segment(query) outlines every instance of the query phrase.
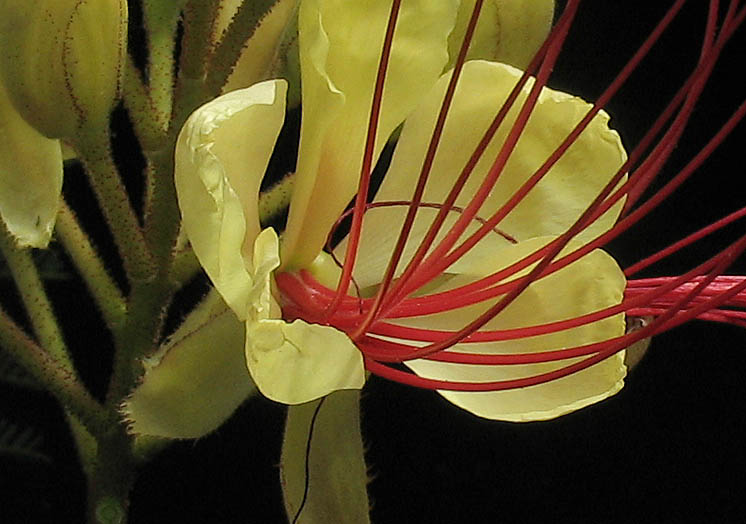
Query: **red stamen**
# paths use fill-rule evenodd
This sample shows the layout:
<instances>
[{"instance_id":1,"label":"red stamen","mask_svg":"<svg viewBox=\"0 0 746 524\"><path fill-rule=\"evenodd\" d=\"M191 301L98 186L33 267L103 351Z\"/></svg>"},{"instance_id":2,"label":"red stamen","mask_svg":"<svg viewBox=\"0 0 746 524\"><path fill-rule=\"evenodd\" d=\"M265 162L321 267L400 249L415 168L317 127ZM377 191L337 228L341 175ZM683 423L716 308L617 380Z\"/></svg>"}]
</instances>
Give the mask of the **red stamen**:
<instances>
[{"instance_id":1,"label":"red stamen","mask_svg":"<svg viewBox=\"0 0 746 524\"><path fill-rule=\"evenodd\" d=\"M558 27L557 39L550 42L534 83L505 141L484 180L461 215L435 249L423 262L418 269L422 271L424 267L433 278L442 272L443 268L433 275L434 264L438 261L438 267L442 258L461 236L486 200L502 172L519 139L523 132L537 102L541 90L545 86L569 30L569 25L573 18L579 3L570 1L566 8L568 17L566 25ZM416 272L407 282L417 279Z\"/></svg>"},{"instance_id":2,"label":"red stamen","mask_svg":"<svg viewBox=\"0 0 746 524\"><path fill-rule=\"evenodd\" d=\"M447 249L438 249L421 265L428 270L423 270L418 277L408 278L406 291L411 292L438 275L486 236L486 225L494 227L503 219L548 172L551 167L572 144L594 117L608 102L619 89L642 60L670 23L683 5L684 0L680 0L672 6L650 35L602 95L593 107L575 127L558 148L545 162L516 192L511 199L498 210L488 222L457 248L446 256ZM609 190L615 186L631 164L630 158L608 184ZM515 265L514 273L528 266L531 262L520 265ZM458 237L456 237L448 248L452 247ZM463 233L464 227L458 234ZM442 242L441 246L446 247Z\"/></svg>"},{"instance_id":3,"label":"red stamen","mask_svg":"<svg viewBox=\"0 0 746 524\"><path fill-rule=\"evenodd\" d=\"M699 60L695 68L612 179L567 231L540 249L491 275L442 292L410 296L438 276L492 231L515 244L516 240L497 226L539 182L634 71L677 14L685 0L677 0L596 103L546 161L502 207L485 220L477 215L499 177L524 129L561 48L580 0L572 0L528 70L538 69L537 78L487 176L468 205L462 209L454 203L529 76L526 72L501 108L443 203L421 201L482 2L478 0L437 120L411 201L366 203L387 63L391 50L399 1L392 7L374 93L359 186L352 214L353 219L340 280L335 291L322 286L306 271L275 276L282 295L284 317L329 324L346 332L362 351L367 369L385 378L427 389L470 391L492 391L525 387L555 380L593 366L635 342L698 318L746 327L746 277L722 275L729 265L746 250L746 235L696 267L677 277L629 280L622 303L568 319L510 329L494 330L483 329L532 283L563 268L629 229L687 180L746 115L745 101L685 167L645 202L631 210L656 177L679 141L723 48L746 17L746 8L738 8L738 0L731 0L718 32L718 1L711 0ZM370 208L407 205L408 211L376 296L369 299L347 295L360 239L363 215ZM655 317L648 325L624 335L581 346L518 354L481 354L468 352L468 344L506 341L561 332L621 314ZM496 366L553 362L585 357L553 371L519 379L478 383L427 379L390 366L415 359L425 359L447 363ZM456 331L406 327L385 319L423 317L483 303L485 311ZM624 272L627 277L659 261L745 216L746 206L633 265ZM626 196L623 218L610 230L568 254L558 257L569 241ZM437 216L398 280L394 277L420 206L438 209ZM438 245L432 247L450 211L460 214ZM472 219L482 224L475 233L456 245ZM515 277L516 273L535 264L525 276ZM622 177L636 165L622 185ZM467 351L454 350L457 343Z\"/></svg>"},{"instance_id":4,"label":"red stamen","mask_svg":"<svg viewBox=\"0 0 746 524\"><path fill-rule=\"evenodd\" d=\"M409 208L380 286L372 306L356 331L351 335L353 339L358 338L368 328L379 311L383 300L393 279L416 216L432 166L448 113L456 88L476 26L482 6L484 0L476 0L459 53L446 92L431 138Z\"/></svg>"},{"instance_id":5,"label":"red stamen","mask_svg":"<svg viewBox=\"0 0 746 524\"><path fill-rule=\"evenodd\" d=\"M420 245L387 298L389 303L399 300L404 295L414 290L404 291L404 284L412 280L414 271L418 269L445 221L448 210L454 206L455 202L489 144L515 102L523 87L530 78L530 74L538 68L544 58L549 45L557 41L565 32L564 28L570 26L575 12L565 9L558 23L548 37L508 96L504 104L498 112L461 172L453 187L444 201L443 206L426 233Z\"/></svg>"},{"instance_id":6,"label":"red stamen","mask_svg":"<svg viewBox=\"0 0 746 524\"><path fill-rule=\"evenodd\" d=\"M341 276L337 286L337 295L327 308L326 317L333 315L339 303L348 290L357 253L368 192L370 184L378 124L382 102L386 73L390 56L396 24L402 0L393 0L387 27L380 61L377 74L369 121L358 190L355 201L351 229L349 234L346 254Z\"/></svg>"}]
</instances>

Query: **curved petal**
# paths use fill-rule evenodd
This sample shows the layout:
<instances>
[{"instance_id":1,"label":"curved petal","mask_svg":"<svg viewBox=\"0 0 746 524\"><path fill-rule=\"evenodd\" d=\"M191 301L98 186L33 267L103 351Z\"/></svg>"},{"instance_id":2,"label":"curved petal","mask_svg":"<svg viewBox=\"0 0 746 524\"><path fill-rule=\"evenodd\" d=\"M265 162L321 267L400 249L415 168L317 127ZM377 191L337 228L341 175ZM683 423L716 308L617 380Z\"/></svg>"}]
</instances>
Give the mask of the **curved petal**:
<instances>
[{"instance_id":1,"label":"curved petal","mask_svg":"<svg viewBox=\"0 0 746 524\"><path fill-rule=\"evenodd\" d=\"M624 276L614 260L601 250L596 250L571 265L532 284L508 307L486 325L484 329L513 329L577 317L621 302L625 284ZM467 392L439 391L445 398L468 411L485 418L512 421L525 421L550 419L595 403L616 393L622 388L625 374L624 350L609 358L582 371L547 383L513 390L490 392ZM623 335L625 331L624 315L620 314L593 323L559 332L507 341L455 345L453 351L485 354L519 354L568 348L605 340ZM406 362L407 366L423 377L454 381L488 381L509 380L536 375L564 367L585 357L541 364L498 366L453 364L422 359ZM459 330L486 309L488 304L479 304L439 314L400 320L401 324L426 328ZM499 255L500 265L507 265L543 245L549 239L536 239L503 249ZM457 286L473 280L472 276L461 275L448 280L447 287ZM483 271L475 265L473 269Z\"/></svg>"},{"instance_id":2,"label":"curved petal","mask_svg":"<svg viewBox=\"0 0 746 524\"><path fill-rule=\"evenodd\" d=\"M561 234L577 219L625 161L626 155L618 134L606 126L610 116L601 112L549 172L497 227L518 241L540 236ZM466 63L458 86L423 198L425 202L442 202L522 72L507 65L481 61ZM482 218L490 218L544 162L592 106L578 98L545 88L512 155L479 213ZM390 168L376 196L377 201L411 199L448 80L446 74L407 120L396 148ZM468 205L499 151L530 88L526 87L479 162L456 202L461 209ZM623 202L619 202L575 238L587 241L610 229L618 218ZM391 223L378 225L388 230Z\"/></svg>"},{"instance_id":3,"label":"curved petal","mask_svg":"<svg viewBox=\"0 0 746 524\"><path fill-rule=\"evenodd\" d=\"M554 0L487 0L482 7L479 20L467 56L467 60L486 59L508 64L521 69L525 69L546 38L551 28L554 12ZM476 0L461 0L456 27L449 37L449 51L450 59L447 69L453 67L459 52L467 25L471 16Z\"/></svg>"},{"instance_id":4,"label":"curved petal","mask_svg":"<svg viewBox=\"0 0 746 524\"><path fill-rule=\"evenodd\" d=\"M176 148L175 167L175 182L185 230L197 257L218 291L240 319L247 318L248 297L252 284L250 258L254 241L260 230L257 207L259 187L284 120L286 82L282 80L272 80L224 95L201 107L190 116L180 133Z\"/></svg>"},{"instance_id":5,"label":"curved petal","mask_svg":"<svg viewBox=\"0 0 746 524\"><path fill-rule=\"evenodd\" d=\"M244 324L236 318L217 294L213 293L188 316L184 323L157 353L143 362L146 372L140 384L122 404L122 412L132 433L172 438L198 438L218 428L256 388L245 370L243 351L245 332Z\"/></svg>"},{"instance_id":6,"label":"curved petal","mask_svg":"<svg viewBox=\"0 0 746 524\"><path fill-rule=\"evenodd\" d=\"M273 400L286 404L300 404L319 398L337 390L362 388L365 381L365 373L361 354L346 334L332 327L310 324L298 319L289 324L281 320L269 319L247 324L247 337L246 352L248 366L252 377L263 395Z\"/></svg>"},{"instance_id":7,"label":"curved petal","mask_svg":"<svg viewBox=\"0 0 746 524\"><path fill-rule=\"evenodd\" d=\"M253 265L256 269L251 297L246 342L246 359L251 376L264 396L273 400L287 404L298 404L314 400L337 390L348 389L359 389L364 385L365 377L362 355L346 334L332 327L309 324L301 320L296 320L290 324L278 319L280 315L279 308L271 293L271 274L279 266L278 239L273 229L266 229L257 237L254 247Z\"/></svg>"},{"instance_id":8,"label":"curved petal","mask_svg":"<svg viewBox=\"0 0 746 524\"><path fill-rule=\"evenodd\" d=\"M299 28L303 111L296 183L283 243L282 264L287 268L304 267L311 263L323 246L330 228L357 190L376 75L391 5L391 1L353 2L345 0L308 0L300 3ZM414 108L422 94L434 84L447 61L447 37L453 27L458 1L413 0L402 4L388 67L375 148L376 158L390 134Z\"/></svg>"},{"instance_id":9,"label":"curved petal","mask_svg":"<svg viewBox=\"0 0 746 524\"><path fill-rule=\"evenodd\" d=\"M18 245L41 248L46 247L53 231L57 212L59 207L63 176L62 156L60 142L43 136L26 122L15 110L7 96L4 87L0 84L0 216Z\"/></svg>"}]
</instances>

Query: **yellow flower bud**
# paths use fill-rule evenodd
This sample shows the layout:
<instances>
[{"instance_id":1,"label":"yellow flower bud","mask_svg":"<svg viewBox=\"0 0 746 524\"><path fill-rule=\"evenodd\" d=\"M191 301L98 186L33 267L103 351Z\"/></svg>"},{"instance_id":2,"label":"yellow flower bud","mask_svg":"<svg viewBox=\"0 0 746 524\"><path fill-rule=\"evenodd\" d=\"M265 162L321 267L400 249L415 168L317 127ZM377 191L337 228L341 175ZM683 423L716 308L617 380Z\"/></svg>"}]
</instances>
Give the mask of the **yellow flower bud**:
<instances>
[{"instance_id":1,"label":"yellow flower bud","mask_svg":"<svg viewBox=\"0 0 746 524\"><path fill-rule=\"evenodd\" d=\"M22 117L43 134L51 138L74 137L80 127L88 125L103 125L118 97L127 36L127 5L125 0L45 0L34 2L23 0L3 0L0 10L0 80L4 83L12 102Z\"/></svg>"}]
</instances>

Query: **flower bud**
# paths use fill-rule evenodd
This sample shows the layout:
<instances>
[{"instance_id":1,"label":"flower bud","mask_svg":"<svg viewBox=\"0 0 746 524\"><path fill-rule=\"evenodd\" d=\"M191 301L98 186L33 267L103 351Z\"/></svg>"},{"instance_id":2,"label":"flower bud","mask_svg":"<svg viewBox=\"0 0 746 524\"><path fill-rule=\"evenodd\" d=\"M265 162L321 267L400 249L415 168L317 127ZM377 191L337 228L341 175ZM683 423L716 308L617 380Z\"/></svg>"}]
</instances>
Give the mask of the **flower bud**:
<instances>
[{"instance_id":1,"label":"flower bud","mask_svg":"<svg viewBox=\"0 0 746 524\"><path fill-rule=\"evenodd\" d=\"M104 125L118 96L127 37L127 4L125 0L45 0L34 2L23 0L4 0L0 12L0 76L16 109L33 127L50 138L64 138L76 136L78 128L89 125Z\"/></svg>"}]
</instances>

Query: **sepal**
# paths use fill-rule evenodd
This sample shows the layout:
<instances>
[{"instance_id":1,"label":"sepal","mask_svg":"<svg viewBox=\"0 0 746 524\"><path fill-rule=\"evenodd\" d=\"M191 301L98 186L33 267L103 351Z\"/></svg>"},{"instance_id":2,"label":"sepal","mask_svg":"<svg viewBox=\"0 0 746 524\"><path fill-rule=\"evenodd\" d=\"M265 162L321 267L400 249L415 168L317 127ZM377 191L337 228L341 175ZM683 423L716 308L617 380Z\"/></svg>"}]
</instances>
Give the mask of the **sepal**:
<instances>
[{"instance_id":1,"label":"sepal","mask_svg":"<svg viewBox=\"0 0 746 524\"><path fill-rule=\"evenodd\" d=\"M212 292L186 319L182 325L161 347L157 353L143 361L145 373L140 383L121 405L121 412L132 434L173 438L198 438L218 428L245 399L257 391L247 371L243 356L244 326L216 293Z\"/></svg>"}]
</instances>

